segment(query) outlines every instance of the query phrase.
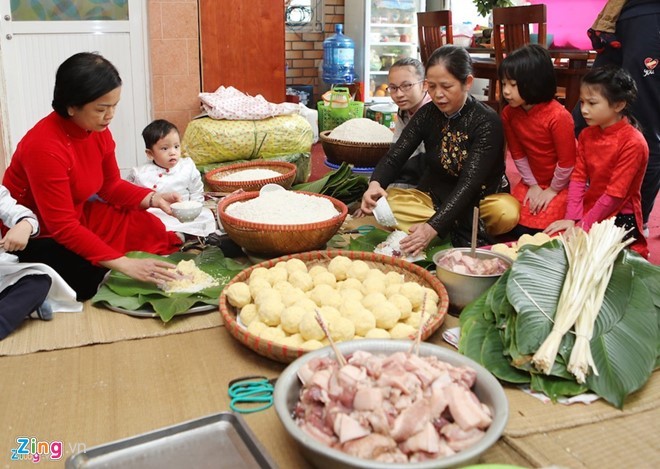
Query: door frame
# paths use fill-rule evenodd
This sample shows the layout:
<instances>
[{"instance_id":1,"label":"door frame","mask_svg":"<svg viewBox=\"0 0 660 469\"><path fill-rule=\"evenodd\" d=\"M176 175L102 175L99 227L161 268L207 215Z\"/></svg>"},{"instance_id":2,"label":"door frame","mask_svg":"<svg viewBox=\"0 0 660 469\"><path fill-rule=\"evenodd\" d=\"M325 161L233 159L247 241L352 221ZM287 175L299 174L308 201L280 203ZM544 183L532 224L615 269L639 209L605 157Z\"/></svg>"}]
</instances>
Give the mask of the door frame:
<instances>
[{"instance_id":1,"label":"door frame","mask_svg":"<svg viewBox=\"0 0 660 469\"><path fill-rule=\"evenodd\" d=\"M150 67L150 49L148 43L148 2L141 0L128 0L129 16L128 21L50 21L48 34L68 33L109 32L122 32L128 29L131 59L131 67L130 74L133 87L132 93L134 98L142 94L144 100L134 99L130 104L137 123L151 121L153 113ZM0 132L1 136L0 161L0 176L10 162L14 147L19 142L12 142L10 131L9 103L12 98L9 94L6 77L4 47L0 47ZM8 34L19 34L24 33L37 22L12 22L10 0L0 0L0 43L6 43ZM139 133L137 128L131 137L133 142L129 147L137 158L142 156L144 150L137 137ZM55 74L55 70L48 70L47 73Z\"/></svg>"}]
</instances>

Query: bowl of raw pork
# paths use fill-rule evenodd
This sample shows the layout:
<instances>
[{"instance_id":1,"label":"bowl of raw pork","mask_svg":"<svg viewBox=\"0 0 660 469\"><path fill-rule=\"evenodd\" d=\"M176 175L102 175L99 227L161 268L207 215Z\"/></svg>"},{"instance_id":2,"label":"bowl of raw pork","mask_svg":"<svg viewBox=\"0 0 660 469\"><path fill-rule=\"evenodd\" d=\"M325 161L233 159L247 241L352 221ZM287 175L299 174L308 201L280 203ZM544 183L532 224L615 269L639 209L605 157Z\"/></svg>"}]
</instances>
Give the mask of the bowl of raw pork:
<instances>
[{"instance_id":1,"label":"bowl of raw pork","mask_svg":"<svg viewBox=\"0 0 660 469\"><path fill-rule=\"evenodd\" d=\"M253 161L228 165L207 172L204 177L207 184L213 191L223 193L230 193L240 189L247 191L257 191L267 184L278 184L286 189L290 188L296 176L297 168L295 164L287 162L275 161L269 161L261 159Z\"/></svg>"},{"instance_id":2,"label":"bowl of raw pork","mask_svg":"<svg viewBox=\"0 0 660 469\"><path fill-rule=\"evenodd\" d=\"M450 307L454 311L460 311L467 305L479 297L494 284L511 265L512 261L509 257L486 249L475 249L475 255L471 256L471 248L450 248L438 252L432 257L436 267L436 275L444 285L449 296Z\"/></svg>"},{"instance_id":3,"label":"bowl of raw pork","mask_svg":"<svg viewBox=\"0 0 660 469\"><path fill-rule=\"evenodd\" d=\"M460 467L473 463L500 438L508 420L508 402L502 386L490 372L472 360L450 349L422 342L417 353L411 349L413 341L367 340L340 343L336 346L347 361L347 365L340 366L332 349L327 347L308 353L290 364L278 378L274 393L275 410L285 429L299 445L305 458L318 468L353 468L388 469L404 466L411 469Z\"/></svg>"},{"instance_id":4,"label":"bowl of raw pork","mask_svg":"<svg viewBox=\"0 0 660 469\"><path fill-rule=\"evenodd\" d=\"M218 203L217 214L222 225L229 237L249 254L267 257L272 257L320 249L324 249L331 237L335 235L343 223L348 213L348 207L339 200L325 195L301 191L282 191L243 192L227 196Z\"/></svg>"}]
</instances>

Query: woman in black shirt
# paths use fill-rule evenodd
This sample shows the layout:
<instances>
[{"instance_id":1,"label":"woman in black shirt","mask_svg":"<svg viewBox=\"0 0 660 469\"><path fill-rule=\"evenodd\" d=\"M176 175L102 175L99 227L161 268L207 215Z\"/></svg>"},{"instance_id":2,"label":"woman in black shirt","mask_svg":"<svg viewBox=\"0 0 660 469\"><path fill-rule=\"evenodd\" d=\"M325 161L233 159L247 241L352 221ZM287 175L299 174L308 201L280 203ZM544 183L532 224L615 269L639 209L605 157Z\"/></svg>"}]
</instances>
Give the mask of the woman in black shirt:
<instances>
[{"instance_id":1,"label":"woman in black shirt","mask_svg":"<svg viewBox=\"0 0 660 469\"><path fill-rule=\"evenodd\" d=\"M468 93L474 81L471 58L465 49L457 46L447 45L436 50L428 60L426 75L429 93L433 101L423 106L413 117L398 140L378 164L373 172L368 189L363 196L361 210L370 215L379 197L387 197L400 227L409 231L410 235L401 242L401 248L411 255L419 254L434 237L450 235L453 246L469 246L471 237L473 207L480 206L480 220L478 232L478 245L491 244L496 241L493 237L507 232L517 224L520 204L508 192L508 182L505 177L504 136L500 118L492 109L478 101ZM413 189L387 189L409 157L423 141L427 155L427 169L421 178L418 189L422 194ZM416 200L418 204L411 204L409 200Z\"/></svg>"}]
</instances>

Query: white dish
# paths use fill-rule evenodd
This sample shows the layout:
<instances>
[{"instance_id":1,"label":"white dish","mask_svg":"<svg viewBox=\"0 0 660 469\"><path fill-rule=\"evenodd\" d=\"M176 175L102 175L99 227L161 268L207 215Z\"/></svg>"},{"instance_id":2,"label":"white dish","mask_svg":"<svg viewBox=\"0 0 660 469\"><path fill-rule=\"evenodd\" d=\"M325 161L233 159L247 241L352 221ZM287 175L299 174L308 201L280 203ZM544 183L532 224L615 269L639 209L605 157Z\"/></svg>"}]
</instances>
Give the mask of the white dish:
<instances>
[{"instance_id":1,"label":"white dish","mask_svg":"<svg viewBox=\"0 0 660 469\"><path fill-rule=\"evenodd\" d=\"M113 306L105 302L100 302L99 305L116 312L124 313L131 316L138 317L149 318L158 317L158 314L151 309L128 310L124 308ZM192 314L206 312L218 309L218 306L206 304L204 304L191 307L187 311L177 314L178 315Z\"/></svg>"},{"instance_id":2,"label":"white dish","mask_svg":"<svg viewBox=\"0 0 660 469\"><path fill-rule=\"evenodd\" d=\"M263 195L267 193L281 191L285 191L286 189L280 185L271 183L269 183L260 188L260 195Z\"/></svg>"},{"instance_id":3,"label":"white dish","mask_svg":"<svg viewBox=\"0 0 660 469\"><path fill-rule=\"evenodd\" d=\"M373 211L374 216L379 224L388 227L393 227L397 225L396 219L386 198L384 197L379 198Z\"/></svg>"}]
</instances>

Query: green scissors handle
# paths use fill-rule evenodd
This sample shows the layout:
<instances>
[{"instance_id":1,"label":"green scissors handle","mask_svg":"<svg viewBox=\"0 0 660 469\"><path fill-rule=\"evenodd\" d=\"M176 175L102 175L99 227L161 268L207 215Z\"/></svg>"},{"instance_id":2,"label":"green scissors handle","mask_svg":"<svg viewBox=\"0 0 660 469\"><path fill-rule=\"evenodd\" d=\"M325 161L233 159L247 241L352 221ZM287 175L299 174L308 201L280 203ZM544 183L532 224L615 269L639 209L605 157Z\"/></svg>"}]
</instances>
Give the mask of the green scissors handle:
<instances>
[{"instance_id":1,"label":"green scissors handle","mask_svg":"<svg viewBox=\"0 0 660 469\"><path fill-rule=\"evenodd\" d=\"M268 408L274 403L273 394L273 382L276 380L270 380L263 376L250 376L232 380L229 384L229 388L228 392L230 399L230 409L239 413L251 413L260 411ZM259 406L253 404L263 404Z\"/></svg>"}]
</instances>

